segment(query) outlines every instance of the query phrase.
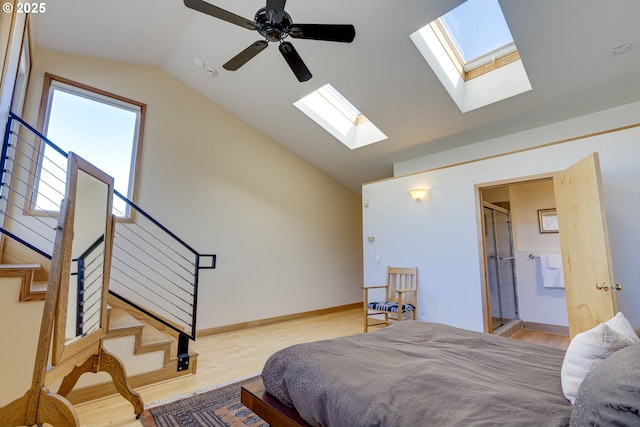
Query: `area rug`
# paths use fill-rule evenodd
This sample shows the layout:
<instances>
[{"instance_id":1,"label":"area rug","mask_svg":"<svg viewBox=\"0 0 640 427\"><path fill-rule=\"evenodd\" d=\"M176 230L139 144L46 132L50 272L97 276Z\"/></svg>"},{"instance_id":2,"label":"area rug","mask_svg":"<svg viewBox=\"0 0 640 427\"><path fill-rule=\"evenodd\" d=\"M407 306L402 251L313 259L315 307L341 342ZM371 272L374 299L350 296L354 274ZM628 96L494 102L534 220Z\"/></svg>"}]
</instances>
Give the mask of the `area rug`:
<instances>
[{"instance_id":1,"label":"area rug","mask_svg":"<svg viewBox=\"0 0 640 427\"><path fill-rule=\"evenodd\" d=\"M151 405L140 415L140 421L144 427L243 427L247 426L258 427L268 427L268 424L240 403L240 389L243 384L257 380L257 376L242 380L201 392L197 392L191 395L178 398L167 403L156 406Z\"/></svg>"}]
</instances>

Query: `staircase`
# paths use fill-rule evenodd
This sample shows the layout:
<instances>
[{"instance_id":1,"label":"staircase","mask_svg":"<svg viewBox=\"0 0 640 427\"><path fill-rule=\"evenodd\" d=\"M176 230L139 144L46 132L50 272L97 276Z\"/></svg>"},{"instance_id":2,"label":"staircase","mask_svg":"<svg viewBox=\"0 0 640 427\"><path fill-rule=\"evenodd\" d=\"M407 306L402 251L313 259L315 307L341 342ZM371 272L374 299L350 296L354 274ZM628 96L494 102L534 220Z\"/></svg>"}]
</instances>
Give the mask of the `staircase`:
<instances>
[{"instance_id":1,"label":"staircase","mask_svg":"<svg viewBox=\"0 0 640 427\"><path fill-rule=\"evenodd\" d=\"M196 373L198 353L189 349L189 363L186 369L178 370L178 333L111 295L108 302L108 331L104 341L104 347L122 361L127 370L129 384L135 388L182 376ZM33 278L42 276L43 270L39 264L0 264L0 278L17 278L21 280L20 289L20 302L31 302L45 299L47 282L35 282ZM84 375L71 393L67 396L71 403L80 403L117 393L112 382L101 382L91 381L90 375ZM37 341L37 335L32 338Z\"/></svg>"},{"instance_id":2,"label":"staircase","mask_svg":"<svg viewBox=\"0 0 640 427\"><path fill-rule=\"evenodd\" d=\"M197 290L199 270L215 268L216 255L201 255L139 207L116 191L114 196L126 205L126 212L113 212L124 220L116 221L109 291L108 332L103 346L122 361L127 372L129 383L133 388L197 372L197 353L189 350L189 340L195 340ZM34 155L47 146L49 154L61 157L51 162L65 165L67 154L16 115L11 114L6 129L0 162L2 166L2 181L0 185L0 282L5 278L21 281L19 301L27 303L45 299L58 212L30 205L45 173L38 173L40 166ZM84 375L68 397L71 402L77 403L116 393L112 383L98 383ZM61 200L64 194L55 195Z\"/></svg>"}]
</instances>

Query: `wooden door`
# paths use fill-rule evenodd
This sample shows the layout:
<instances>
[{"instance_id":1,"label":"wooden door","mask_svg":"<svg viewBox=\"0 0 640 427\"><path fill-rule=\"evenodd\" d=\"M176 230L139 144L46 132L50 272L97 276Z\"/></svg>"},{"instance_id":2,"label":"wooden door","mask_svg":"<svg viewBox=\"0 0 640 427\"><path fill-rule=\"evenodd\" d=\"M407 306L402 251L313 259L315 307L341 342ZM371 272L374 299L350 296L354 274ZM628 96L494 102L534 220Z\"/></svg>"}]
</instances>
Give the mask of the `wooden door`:
<instances>
[{"instance_id":1,"label":"wooden door","mask_svg":"<svg viewBox=\"0 0 640 427\"><path fill-rule=\"evenodd\" d=\"M556 174L553 179L558 219L559 233L564 273L570 335L572 339L577 333L590 329L614 316L617 311L616 288L612 265L598 154L594 153L564 171Z\"/></svg>"}]
</instances>

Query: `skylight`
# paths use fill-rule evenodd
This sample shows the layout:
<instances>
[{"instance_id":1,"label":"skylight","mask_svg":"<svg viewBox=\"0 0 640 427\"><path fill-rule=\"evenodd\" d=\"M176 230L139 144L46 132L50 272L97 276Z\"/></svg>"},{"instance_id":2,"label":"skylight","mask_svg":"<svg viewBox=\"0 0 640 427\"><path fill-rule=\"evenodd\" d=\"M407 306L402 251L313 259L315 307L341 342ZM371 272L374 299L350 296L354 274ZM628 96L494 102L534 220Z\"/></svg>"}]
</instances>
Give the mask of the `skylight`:
<instances>
[{"instance_id":1,"label":"skylight","mask_svg":"<svg viewBox=\"0 0 640 427\"><path fill-rule=\"evenodd\" d=\"M410 36L412 40L463 113L516 95L532 89L503 13L497 0L467 0L451 11L421 28Z\"/></svg>"},{"instance_id":2,"label":"skylight","mask_svg":"<svg viewBox=\"0 0 640 427\"><path fill-rule=\"evenodd\" d=\"M494 52L498 52L510 46L515 47L511 33L497 0L468 0L438 19L442 25L465 65L469 64L486 55Z\"/></svg>"},{"instance_id":3,"label":"skylight","mask_svg":"<svg viewBox=\"0 0 640 427\"><path fill-rule=\"evenodd\" d=\"M354 149L386 139L387 137L352 104L331 85L327 84L310 94L295 102L294 105L350 149Z\"/></svg>"}]
</instances>

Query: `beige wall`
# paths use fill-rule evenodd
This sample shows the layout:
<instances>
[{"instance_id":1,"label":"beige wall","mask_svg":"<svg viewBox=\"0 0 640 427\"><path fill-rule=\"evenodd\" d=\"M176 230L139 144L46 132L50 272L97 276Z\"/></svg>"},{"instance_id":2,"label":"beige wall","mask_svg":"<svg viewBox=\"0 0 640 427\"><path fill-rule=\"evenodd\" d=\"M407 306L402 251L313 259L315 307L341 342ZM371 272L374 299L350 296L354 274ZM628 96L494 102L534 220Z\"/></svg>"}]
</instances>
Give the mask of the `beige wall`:
<instances>
[{"instance_id":1,"label":"beige wall","mask_svg":"<svg viewBox=\"0 0 640 427\"><path fill-rule=\"evenodd\" d=\"M21 278L0 278L0 336L3 344L0 353L0 407L5 405L24 394L30 388L34 366L44 301L18 302L21 284Z\"/></svg>"},{"instance_id":2,"label":"beige wall","mask_svg":"<svg viewBox=\"0 0 640 427\"><path fill-rule=\"evenodd\" d=\"M353 303L361 300L362 270L360 196L210 101L160 69L36 49L24 117L31 123L36 123L44 73L51 73L145 103L147 107L137 202L140 206L201 253L214 253L218 255L217 269L203 271L200 280L198 329L202 329Z\"/></svg>"},{"instance_id":3,"label":"beige wall","mask_svg":"<svg viewBox=\"0 0 640 427\"><path fill-rule=\"evenodd\" d=\"M526 322L540 323L568 327L568 318L565 295L565 290L561 288L543 288L539 264L540 259L529 259L529 254L536 256L547 254L560 254L561 250L558 233L539 233L538 209L555 208L555 200L553 184L553 180L544 180L509 186L512 220L515 244L515 267L517 278L517 287L520 318Z\"/></svg>"}]
</instances>

